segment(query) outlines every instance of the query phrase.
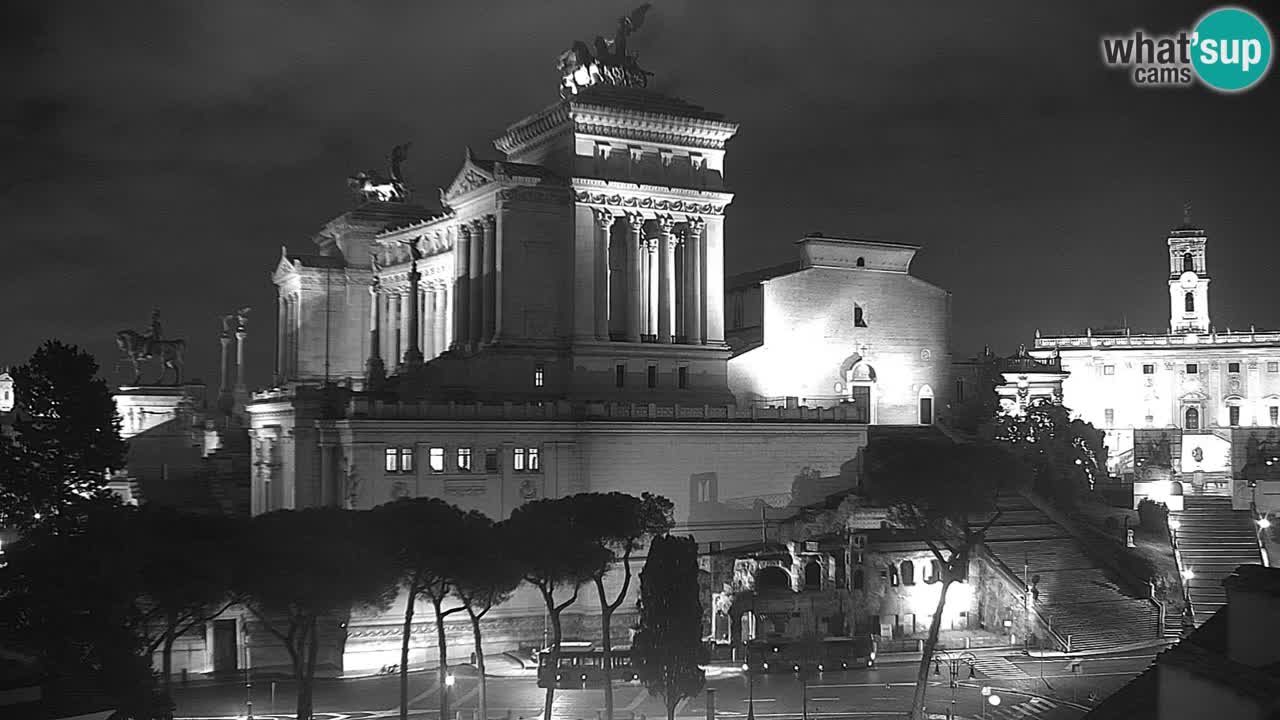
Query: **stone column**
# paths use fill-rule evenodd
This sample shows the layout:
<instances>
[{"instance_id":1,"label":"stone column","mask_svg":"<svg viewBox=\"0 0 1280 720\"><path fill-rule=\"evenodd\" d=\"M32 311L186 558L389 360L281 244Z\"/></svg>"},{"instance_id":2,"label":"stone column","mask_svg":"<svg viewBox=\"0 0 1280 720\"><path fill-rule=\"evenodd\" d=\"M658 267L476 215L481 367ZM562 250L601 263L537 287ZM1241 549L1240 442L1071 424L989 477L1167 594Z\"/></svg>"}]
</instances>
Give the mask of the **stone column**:
<instances>
[{"instance_id":1,"label":"stone column","mask_svg":"<svg viewBox=\"0 0 1280 720\"><path fill-rule=\"evenodd\" d=\"M420 327L420 310L419 287L421 275L417 268L417 259L411 259L408 292L404 299L407 309L406 325L408 332L407 345L403 360L406 367L414 367L420 365L424 358L421 350L419 333Z\"/></svg>"},{"instance_id":2,"label":"stone column","mask_svg":"<svg viewBox=\"0 0 1280 720\"><path fill-rule=\"evenodd\" d=\"M671 217L663 217L659 219L660 236L656 238L659 256L658 289L658 317L657 326L658 342L671 344L674 325L674 299L675 277L674 258L676 239L673 233L674 221Z\"/></svg>"},{"instance_id":3,"label":"stone column","mask_svg":"<svg viewBox=\"0 0 1280 720\"><path fill-rule=\"evenodd\" d=\"M487 343L491 342L494 334L495 326L496 274L495 219L493 215L487 215L480 222L483 237L482 260L482 324L479 342Z\"/></svg>"},{"instance_id":4,"label":"stone column","mask_svg":"<svg viewBox=\"0 0 1280 720\"><path fill-rule=\"evenodd\" d=\"M438 356L447 349L447 298L447 288L441 285L437 285L433 294L433 340L434 354Z\"/></svg>"},{"instance_id":5,"label":"stone column","mask_svg":"<svg viewBox=\"0 0 1280 720\"><path fill-rule=\"evenodd\" d=\"M235 335L237 341L236 354L236 368L234 390L237 395L242 397L247 395L247 391L244 374L245 374L245 344L247 337L247 328L242 324L238 324Z\"/></svg>"},{"instance_id":6,"label":"stone column","mask_svg":"<svg viewBox=\"0 0 1280 720\"><path fill-rule=\"evenodd\" d=\"M630 234L628 239L629 281L629 301L627 305L627 341L639 343L644 312L645 297L642 283L644 246L642 237L644 220L641 216L634 214L626 216Z\"/></svg>"},{"instance_id":7,"label":"stone column","mask_svg":"<svg viewBox=\"0 0 1280 720\"><path fill-rule=\"evenodd\" d=\"M645 328L645 334L651 336L657 335L658 331L659 301L659 286L658 247L660 243L660 238L651 238L646 241L646 288L647 308Z\"/></svg>"},{"instance_id":8,"label":"stone column","mask_svg":"<svg viewBox=\"0 0 1280 720\"><path fill-rule=\"evenodd\" d=\"M723 259L723 217L716 216L707 219L702 244L703 297L705 302L704 322L706 345L724 345L724 288Z\"/></svg>"},{"instance_id":9,"label":"stone column","mask_svg":"<svg viewBox=\"0 0 1280 720\"><path fill-rule=\"evenodd\" d=\"M453 345L465 346L469 340L470 314L469 306L470 294L470 250L472 242L472 232L470 226L462 225L457 228L455 251L455 261L456 279L452 294L453 304Z\"/></svg>"},{"instance_id":10,"label":"stone column","mask_svg":"<svg viewBox=\"0 0 1280 720\"><path fill-rule=\"evenodd\" d=\"M232 338L224 319L224 328L219 337L221 348L220 379L219 388L219 403L221 404L223 398L229 394L230 390L228 379L229 357L229 350Z\"/></svg>"},{"instance_id":11,"label":"stone column","mask_svg":"<svg viewBox=\"0 0 1280 720\"><path fill-rule=\"evenodd\" d=\"M479 345L482 340L483 302L483 253L484 239L483 224L478 220L471 223L472 230L468 268L469 297L468 302L468 343L474 347Z\"/></svg>"},{"instance_id":12,"label":"stone column","mask_svg":"<svg viewBox=\"0 0 1280 720\"><path fill-rule=\"evenodd\" d=\"M381 355L380 310L381 297L379 281L375 271L369 290L371 298L370 305L371 310L370 325L370 352L366 366L366 384L372 388L379 386L385 378L385 369Z\"/></svg>"},{"instance_id":13,"label":"stone column","mask_svg":"<svg viewBox=\"0 0 1280 720\"><path fill-rule=\"evenodd\" d=\"M444 342L441 346L442 351L453 347L455 342L455 328L454 319L456 315L455 288L451 280L443 289L444 303L441 312L441 332Z\"/></svg>"},{"instance_id":14,"label":"stone column","mask_svg":"<svg viewBox=\"0 0 1280 720\"><path fill-rule=\"evenodd\" d=\"M610 262L609 253L611 237L611 230L615 217L611 211L604 209L593 209L597 229L595 275L595 330L596 340L610 340L610 326L611 294L618 290L610 285Z\"/></svg>"},{"instance_id":15,"label":"stone column","mask_svg":"<svg viewBox=\"0 0 1280 720\"><path fill-rule=\"evenodd\" d=\"M685 318L685 333L688 344L699 344L703 343L701 261L701 253L703 222L701 218L693 217L688 219L686 226L684 258L686 281L684 310Z\"/></svg>"},{"instance_id":16,"label":"stone column","mask_svg":"<svg viewBox=\"0 0 1280 720\"><path fill-rule=\"evenodd\" d=\"M287 325L286 304L285 299L278 293L277 298L278 320L277 345L274 385L282 385L285 371L286 325Z\"/></svg>"}]
</instances>

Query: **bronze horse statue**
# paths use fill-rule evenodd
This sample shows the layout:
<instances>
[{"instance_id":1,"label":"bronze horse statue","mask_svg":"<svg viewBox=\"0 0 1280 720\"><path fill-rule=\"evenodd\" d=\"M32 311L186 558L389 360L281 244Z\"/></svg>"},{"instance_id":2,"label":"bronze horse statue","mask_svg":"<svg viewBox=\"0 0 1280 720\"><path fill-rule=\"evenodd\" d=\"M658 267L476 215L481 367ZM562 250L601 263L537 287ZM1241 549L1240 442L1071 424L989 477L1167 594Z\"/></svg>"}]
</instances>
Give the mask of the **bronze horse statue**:
<instances>
[{"instance_id":1,"label":"bronze horse statue","mask_svg":"<svg viewBox=\"0 0 1280 720\"><path fill-rule=\"evenodd\" d=\"M116 333L116 342L125 360L131 362L134 372L133 385L142 384L142 376L141 363L158 357L161 364L161 372L155 384L164 384L166 369L172 370L174 374L174 385L180 384L182 380L183 357L185 352L185 341L180 339L176 340L167 340L155 339L133 330L122 330Z\"/></svg>"}]
</instances>

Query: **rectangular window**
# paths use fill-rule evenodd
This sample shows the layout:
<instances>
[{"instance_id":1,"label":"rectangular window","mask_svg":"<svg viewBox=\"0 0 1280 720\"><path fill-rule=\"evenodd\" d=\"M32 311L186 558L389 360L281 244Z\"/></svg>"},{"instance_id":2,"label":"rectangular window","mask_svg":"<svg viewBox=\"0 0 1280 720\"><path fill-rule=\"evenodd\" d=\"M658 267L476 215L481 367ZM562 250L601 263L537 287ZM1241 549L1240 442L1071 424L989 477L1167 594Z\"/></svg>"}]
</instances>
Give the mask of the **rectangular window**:
<instances>
[{"instance_id":1,"label":"rectangular window","mask_svg":"<svg viewBox=\"0 0 1280 720\"><path fill-rule=\"evenodd\" d=\"M1236 362L1228 362L1228 373L1240 373L1240 363Z\"/></svg>"},{"instance_id":2,"label":"rectangular window","mask_svg":"<svg viewBox=\"0 0 1280 720\"><path fill-rule=\"evenodd\" d=\"M536 365L534 371L534 387L544 387L544 365Z\"/></svg>"},{"instance_id":3,"label":"rectangular window","mask_svg":"<svg viewBox=\"0 0 1280 720\"><path fill-rule=\"evenodd\" d=\"M965 386L964 381L959 379L955 381L955 399L957 403L962 403L965 399L965 391L964 393Z\"/></svg>"},{"instance_id":4,"label":"rectangular window","mask_svg":"<svg viewBox=\"0 0 1280 720\"><path fill-rule=\"evenodd\" d=\"M1115 375L1115 365L1104 365L1103 370L1103 375Z\"/></svg>"},{"instance_id":5,"label":"rectangular window","mask_svg":"<svg viewBox=\"0 0 1280 720\"><path fill-rule=\"evenodd\" d=\"M527 467L530 472L541 472L540 461L540 449L536 447L527 448L527 458L528 460Z\"/></svg>"},{"instance_id":6,"label":"rectangular window","mask_svg":"<svg viewBox=\"0 0 1280 720\"><path fill-rule=\"evenodd\" d=\"M625 386L626 366L623 364L617 364L615 367L615 387L621 388Z\"/></svg>"},{"instance_id":7,"label":"rectangular window","mask_svg":"<svg viewBox=\"0 0 1280 720\"><path fill-rule=\"evenodd\" d=\"M1198 374L1198 365L1193 363L1187 363L1186 366L1186 374Z\"/></svg>"},{"instance_id":8,"label":"rectangular window","mask_svg":"<svg viewBox=\"0 0 1280 720\"><path fill-rule=\"evenodd\" d=\"M401 448L399 452L399 472L413 472L413 454L414 452L412 448Z\"/></svg>"},{"instance_id":9,"label":"rectangular window","mask_svg":"<svg viewBox=\"0 0 1280 720\"><path fill-rule=\"evenodd\" d=\"M1154 374L1155 367L1154 364L1143 364L1143 375L1150 375Z\"/></svg>"},{"instance_id":10,"label":"rectangular window","mask_svg":"<svg viewBox=\"0 0 1280 720\"><path fill-rule=\"evenodd\" d=\"M657 365L649 365L647 369L647 386L651 389L657 387Z\"/></svg>"},{"instance_id":11,"label":"rectangular window","mask_svg":"<svg viewBox=\"0 0 1280 720\"><path fill-rule=\"evenodd\" d=\"M1240 406L1228 406L1229 420L1229 425L1233 426L1238 426L1240 423Z\"/></svg>"},{"instance_id":12,"label":"rectangular window","mask_svg":"<svg viewBox=\"0 0 1280 720\"><path fill-rule=\"evenodd\" d=\"M1280 424L1280 406L1269 406L1269 414L1270 424L1274 426Z\"/></svg>"},{"instance_id":13,"label":"rectangular window","mask_svg":"<svg viewBox=\"0 0 1280 720\"><path fill-rule=\"evenodd\" d=\"M429 449L429 464L430 468L433 473L442 473L445 469L445 449L442 447L434 447Z\"/></svg>"},{"instance_id":14,"label":"rectangular window","mask_svg":"<svg viewBox=\"0 0 1280 720\"><path fill-rule=\"evenodd\" d=\"M865 312L863 307L855 303L854 308L854 327L863 328L867 327L867 323L865 317Z\"/></svg>"},{"instance_id":15,"label":"rectangular window","mask_svg":"<svg viewBox=\"0 0 1280 720\"><path fill-rule=\"evenodd\" d=\"M1272 361L1267 363L1267 372L1271 373L1275 373L1280 372L1280 362L1276 362Z\"/></svg>"},{"instance_id":16,"label":"rectangular window","mask_svg":"<svg viewBox=\"0 0 1280 720\"><path fill-rule=\"evenodd\" d=\"M457 469L460 471L469 472L472 468L472 450L469 448L459 448L457 451Z\"/></svg>"},{"instance_id":17,"label":"rectangular window","mask_svg":"<svg viewBox=\"0 0 1280 720\"><path fill-rule=\"evenodd\" d=\"M1104 410L1105 422L1106 427L1114 427L1114 423L1115 419L1114 414L1114 409L1108 408Z\"/></svg>"},{"instance_id":18,"label":"rectangular window","mask_svg":"<svg viewBox=\"0 0 1280 720\"><path fill-rule=\"evenodd\" d=\"M497 449L485 449L485 472L490 473L499 471L499 454Z\"/></svg>"},{"instance_id":19,"label":"rectangular window","mask_svg":"<svg viewBox=\"0 0 1280 720\"><path fill-rule=\"evenodd\" d=\"M513 470L519 472L525 470L525 461L526 457L525 452L525 448L514 448L513 453Z\"/></svg>"},{"instance_id":20,"label":"rectangular window","mask_svg":"<svg viewBox=\"0 0 1280 720\"><path fill-rule=\"evenodd\" d=\"M398 449L394 448L388 448L385 450L384 469L387 472L396 472L398 467Z\"/></svg>"},{"instance_id":21,"label":"rectangular window","mask_svg":"<svg viewBox=\"0 0 1280 720\"><path fill-rule=\"evenodd\" d=\"M677 385L679 389L687 389L688 385L688 367L682 366L677 369Z\"/></svg>"}]
</instances>

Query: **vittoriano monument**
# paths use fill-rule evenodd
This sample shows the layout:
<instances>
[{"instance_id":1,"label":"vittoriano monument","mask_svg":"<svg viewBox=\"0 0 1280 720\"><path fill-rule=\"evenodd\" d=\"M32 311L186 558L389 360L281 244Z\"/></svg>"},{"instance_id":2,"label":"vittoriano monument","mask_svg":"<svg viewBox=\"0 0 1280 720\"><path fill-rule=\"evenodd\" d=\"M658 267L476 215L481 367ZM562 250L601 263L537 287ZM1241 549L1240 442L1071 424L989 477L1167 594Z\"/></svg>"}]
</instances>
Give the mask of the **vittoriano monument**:
<instances>
[{"instance_id":1,"label":"vittoriano monument","mask_svg":"<svg viewBox=\"0 0 1280 720\"><path fill-rule=\"evenodd\" d=\"M620 18L613 39L596 36L592 48L582 41L576 41L571 48L560 55L558 65L562 75L561 96L567 98L593 85L604 84L626 87L646 87L651 74L639 67L636 55L627 51L627 38L642 26L650 4L645 3L626 16Z\"/></svg>"},{"instance_id":2,"label":"vittoriano monument","mask_svg":"<svg viewBox=\"0 0 1280 720\"><path fill-rule=\"evenodd\" d=\"M142 385L142 363L153 360L158 360L160 364L160 375L153 384L158 385L170 384L175 385L181 384L185 340L179 339L168 340L163 338L158 310L152 310L150 329L144 333L129 329L116 332L116 342L124 360L132 363L133 373L132 385ZM165 383L166 370L173 370L173 383Z\"/></svg>"},{"instance_id":3,"label":"vittoriano monument","mask_svg":"<svg viewBox=\"0 0 1280 720\"><path fill-rule=\"evenodd\" d=\"M394 147L390 156L390 178L386 178L373 170L363 171L347 178L349 187L365 201L396 202L406 202L409 193L403 179L401 168L411 143L405 143Z\"/></svg>"}]
</instances>

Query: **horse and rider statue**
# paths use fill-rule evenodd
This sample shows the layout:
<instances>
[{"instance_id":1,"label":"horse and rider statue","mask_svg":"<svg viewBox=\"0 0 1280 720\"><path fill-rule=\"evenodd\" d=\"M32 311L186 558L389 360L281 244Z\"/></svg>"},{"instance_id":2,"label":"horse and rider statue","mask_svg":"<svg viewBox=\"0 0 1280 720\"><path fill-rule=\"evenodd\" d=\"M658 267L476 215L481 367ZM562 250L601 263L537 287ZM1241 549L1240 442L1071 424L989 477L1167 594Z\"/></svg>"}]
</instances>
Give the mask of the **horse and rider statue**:
<instances>
[{"instance_id":1,"label":"horse and rider statue","mask_svg":"<svg viewBox=\"0 0 1280 720\"><path fill-rule=\"evenodd\" d=\"M160 364L160 374L154 384L163 385L168 371L172 371L174 385L181 384L185 341L181 339L173 340L163 339L158 310L153 310L151 317L151 326L148 332L141 333L131 329L121 330L116 333L116 342L124 360L131 363L134 373L132 385L142 385L142 364L157 359Z\"/></svg>"}]
</instances>

